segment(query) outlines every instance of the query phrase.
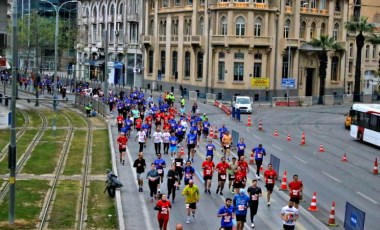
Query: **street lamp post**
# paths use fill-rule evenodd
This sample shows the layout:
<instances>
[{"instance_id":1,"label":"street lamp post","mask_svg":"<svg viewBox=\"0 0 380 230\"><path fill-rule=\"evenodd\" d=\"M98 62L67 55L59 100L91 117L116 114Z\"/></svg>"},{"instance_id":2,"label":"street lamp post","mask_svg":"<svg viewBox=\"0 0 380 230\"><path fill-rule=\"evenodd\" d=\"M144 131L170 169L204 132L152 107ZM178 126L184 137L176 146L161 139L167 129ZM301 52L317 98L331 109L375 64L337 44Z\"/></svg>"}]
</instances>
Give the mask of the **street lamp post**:
<instances>
[{"instance_id":1,"label":"street lamp post","mask_svg":"<svg viewBox=\"0 0 380 230\"><path fill-rule=\"evenodd\" d=\"M205 92L206 94L209 93L209 66L211 62L210 61L209 47L210 45L210 27L211 21L210 19L211 11L209 7L207 10L207 16L208 14L207 20L208 18L207 34L207 38L206 53L207 57L206 66L206 77ZM206 4L209 6L209 3Z\"/></svg>"},{"instance_id":2,"label":"street lamp post","mask_svg":"<svg viewBox=\"0 0 380 230\"><path fill-rule=\"evenodd\" d=\"M69 1L63 3L59 6L54 5L53 3L47 0L41 0L41 2L45 2L50 4L53 8L55 10L56 16L55 35L55 48L54 46L55 52L55 61L53 89L53 107L54 111L53 122L53 132L55 132L56 128L56 115L55 117L57 106L57 78L58 58L58 44L59 24L59 12L60 10L65 4L70 3L77 2L77 0L73 0Z\"/></svg>"}]
</instances>

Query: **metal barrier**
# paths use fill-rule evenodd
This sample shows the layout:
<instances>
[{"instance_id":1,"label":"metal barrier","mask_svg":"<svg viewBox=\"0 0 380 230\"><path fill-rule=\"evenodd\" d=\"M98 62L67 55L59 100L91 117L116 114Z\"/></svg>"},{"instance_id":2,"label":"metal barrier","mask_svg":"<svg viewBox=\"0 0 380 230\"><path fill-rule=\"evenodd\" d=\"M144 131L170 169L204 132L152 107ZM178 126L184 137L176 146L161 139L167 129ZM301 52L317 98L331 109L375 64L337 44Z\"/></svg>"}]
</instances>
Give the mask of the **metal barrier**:
<instances>
[{"instance_id":1,"label":"metal barrier","mask_svg":"<svg viewBox=\"0 0 380 230\"><path fill-rule=\"evenodd\" d=\"M232 144L231 148L232 150L236 150L236 146L239 142L239 133L237 132L238 131L232 130Z\"/></svg>"},{"instance_id":2,"label":"metal barrier","mask_svg":"<svg viewBox=\"0 0 380 230\"><path fill-rule=\"evenodd\" d=\"M216 98L216 94L206 93L206 102L209 103L213 104L215 102Z\"/></svg>"},{"instance_id":3,"label":"metal barrier","mask_svg":"<svg viewBox=\"0 0 380 230\"><path fill-rule=\"evenodd\" d=\"M279 158L272 154L270 156L270 164L272 164L273 169L276 171L279 176L280 172L279 174L280 166L280 160Z\"/></svg>"},{"instance_id":4,"label":"metal barrier","mask_svg":"<svg viewBox=\"0 0 380 230\"><path fill-rule=\"evenodd\" d=\"M198 95L196 91L189 91L189 100L193 101L197 101L198 97Z\"/></svg>"},{"instance_id":5,"label":"metal barrier","mask_svg":"<svg viewBox=\"0 0 380 230\"><path fill-rule=\"evenodd\" d=\"M272 107L281 106L300 106L300 97L298 96L292 96L288 97L273 97L272 100Z\"/></svg>"}]
</instances>

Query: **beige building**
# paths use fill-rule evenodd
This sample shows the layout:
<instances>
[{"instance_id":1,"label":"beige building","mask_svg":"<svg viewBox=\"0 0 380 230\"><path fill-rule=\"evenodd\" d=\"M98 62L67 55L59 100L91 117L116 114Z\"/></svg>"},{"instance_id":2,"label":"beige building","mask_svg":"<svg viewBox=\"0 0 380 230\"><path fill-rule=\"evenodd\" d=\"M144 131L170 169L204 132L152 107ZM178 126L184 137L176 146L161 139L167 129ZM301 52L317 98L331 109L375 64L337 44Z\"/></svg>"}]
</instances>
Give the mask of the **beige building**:
<instances>
[{"instance_id":1,"label":"beige building","mask_svg":"<svg viewBox=\"0 0 380 230\"><path fill-rule=\"evenodd\" d=\"M257 97L261 93L260 97L283 96L286 92L281 83L283 78L293 78L295 82L294 89L290 89L290 95L319 96L318 56L315 49L305 43L313 38L317 38L322 34L333 36L342 46L346 46L346 33L344 29L344 23L348 20L349 8L349 0L309 0L305 1L293 0L177 0L145 0L144 4L145 12L145 26L143 40L145 51L144 69L145 85L151 87L156 84L164 90L169 90L180 85L188 90L198 90L202 93L208 91L219 95L223 92L225 99L235 94L245 94ZM347 83L345 72L346 52L330 52L328 56L328 65L326 83L326 94L342 94ZM251 78L269 78L269 87L261 88L251 87ZM174 78L178 71L178 80Z\"/></svg>"}]
</instances>

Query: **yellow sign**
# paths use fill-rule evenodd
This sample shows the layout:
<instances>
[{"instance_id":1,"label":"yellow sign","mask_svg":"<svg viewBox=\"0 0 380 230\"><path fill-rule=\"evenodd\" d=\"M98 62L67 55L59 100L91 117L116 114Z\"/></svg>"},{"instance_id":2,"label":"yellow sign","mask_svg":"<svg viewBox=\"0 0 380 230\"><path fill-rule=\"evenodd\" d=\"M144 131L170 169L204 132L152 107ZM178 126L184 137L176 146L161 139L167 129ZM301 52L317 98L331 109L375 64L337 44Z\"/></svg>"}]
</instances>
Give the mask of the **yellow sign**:
<instances>
[{"instance_id":1,"label":"yellow sign","mask_svg":"<svg viewBox=\"0 0 380 230\"><path fill-rule=\"evenodd\" d=\"M252 88L269 88L269 78L251 78L251 84Z\"/></svg>"}]
</instances>

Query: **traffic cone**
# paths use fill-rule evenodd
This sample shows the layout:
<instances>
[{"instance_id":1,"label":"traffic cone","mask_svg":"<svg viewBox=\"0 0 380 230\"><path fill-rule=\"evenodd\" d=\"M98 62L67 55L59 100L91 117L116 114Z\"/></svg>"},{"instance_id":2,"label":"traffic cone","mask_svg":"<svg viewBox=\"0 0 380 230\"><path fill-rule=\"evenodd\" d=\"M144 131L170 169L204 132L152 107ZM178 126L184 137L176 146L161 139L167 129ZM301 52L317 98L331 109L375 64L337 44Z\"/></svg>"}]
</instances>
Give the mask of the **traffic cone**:
<instances>
[{"instance_id":1,"label":"traffic cone","mask_svg":"<svg viewBox=\"0 0 380 230\"><path fill-rule=\"evenodd\" d=\"M291 141L292 140L290 134L288 134L287 139L289 141Z\"/></svg>"},{"instance_id":2,"label":"traffic cone","mask_svg":"<svg viewBox=\"0 0 380 230\"><path fill-rule=\"evenodd\" d=\"M284 171L284 176L283 176L281 185L279 189L280 190L288 190L287 183L287 173L288 172Z\"/></svg>"},{"instance_id":3,"label":"traffic cone","mask_svg":"<svg viewBox=\"0 0 380 230\"><path fill-rule=\"evenodd\" d=\"M212 127L210 127L209 137L212 139L214 138L214 132Z\"/></svg>"},{"instance_id":4,"label":"traffic cone","mask_svg":"<svg viewBox=\"0 0 380 230\"><path fill-rule=\"evenodd\" d=\"M302 132L301 141L300 145L303 146L307 145L306 144L305 136L304 132Z\"/></svg>"},{"instance_id":5,"label":"traffic cone","mask_svg":"<svg viewBox=\"0 0 380 230\"><path fill-rule=\"evenodd\" d=\"M260 120L259 119L259 124L258 131L263 131L262 125L262 121Z\"/></svg>"},{"instance_id":6,"label":"traffic cone","mask_svg":"<svg viewBox=\"0 0 380 230\"><path fill-rule=\"evenodd\" d=\"M248 127L252 126L251 117L252 116L248 116L247 126L250 126Z\"/></svg>"},{"instance_id":7,"label":"traffic cone","mask_svg":"<svg viewBox=\"0 0 380 230\"><path fill-rule=\"evenodd\" d=\"M255 153L251 152L249 162L250 165L253 165L255 163L254 160L254 154Z\"/></svg>"},{"instance_id":8,"label":"traffic cone","mask_svg":"<svg viewBox=\"0 0 380 230\"><path fill-rule=\"evenodd\" d=\"M213 139L217 139L218 137L218 130L216 126L214 126L214 134Z\"/></svg>"},{"instance_id":9,"label":"traffic cone","mask_svg":"<svg viewBox=\"0 0 380 230\"><path fill-rule=\"evenodd\" d=\"M335 203L333 200L332 205L330 212L329 219L327 225L332 227L336 227L338 226L335 221Z\"/></svg>"},{"instance_id":10,"label":"traffic cone","mask_svg":"<svg viewBox=\"0 0 380 230\"><path fill-rule=\"evenodd\" d=\"M275 129L274 136L279 136L278 131L279 130Z\"/></svg>"},{"instance_id":11,"label":"traffic cone","mask_svg":"<svg viewBox=\"0 0 380 230\"><path fill-rule=\"evenodd\" d=\"M182 156L185 155L184 147L181 147L180 152L181 157Z\"/></svg>"},{"instance_id":12,"label":"traffic cone","mask_svg":"<svg viewBox=\"0 0 380 230\"><path fill-rule=\"evenodd\" d=\"M347 157L345 152L341 160L343 162L348 162Z\"/></svg>"},{"instance_id":13,"label":"traffic cone","mask_svg":"<svg viewBox=\"0 0 380 230\"><path fill-rule=\"evenodd\" d=\"M319 152L325 152L323 145L321 143L319 150Z\"/></svg>"},{"instance_id":14,"label":"traffic cone","mask_svg":"<svg viewBox=\"0 0 380 230\"><path fill-rule=\"evenodd\" d=\"M373 173L374 175L378 175L378 165L377 158L375 158L374 166Z\"/></svg>"},{"instance_id":15,"label":"traffic cone","mask_svg":"<svg viewBox=\"0 0 380 230\"><path fill-rule=\"evenodd\" d=\"M312 197L312 200L309 208L307 209L310 211L314 211L312 212L317 211L318 211L317 204L316 193L315 191Z\"/></svg>"}]
</instances>

